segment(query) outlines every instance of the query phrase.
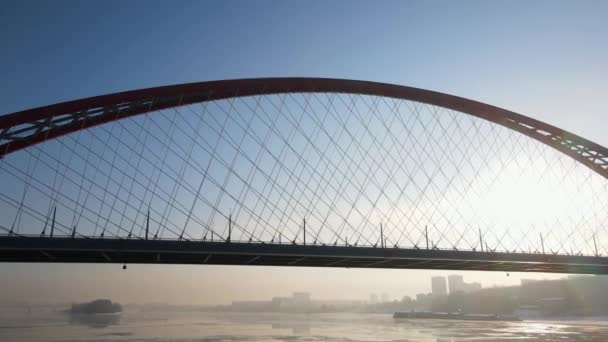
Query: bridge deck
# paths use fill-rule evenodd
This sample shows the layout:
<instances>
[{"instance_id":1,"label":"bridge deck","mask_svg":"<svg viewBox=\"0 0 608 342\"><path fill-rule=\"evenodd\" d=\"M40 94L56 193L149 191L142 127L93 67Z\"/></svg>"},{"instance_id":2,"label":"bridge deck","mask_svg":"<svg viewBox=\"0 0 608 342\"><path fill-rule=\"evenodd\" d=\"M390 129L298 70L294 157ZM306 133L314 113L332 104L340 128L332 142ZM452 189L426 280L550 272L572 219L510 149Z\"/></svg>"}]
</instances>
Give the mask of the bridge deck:
<instances>
[{"instance_id":1,"label":"bridge deck","mask_svg":"<svg viewBox=\"0 0 608 342\"><path fill-rule=\"evenodd\" d=\"M113 263L142 264L199 264L222 265L289 266L324 267L468 270L515 272L541 272L595 274L608 274L608 257L481 252L415 249L306 245L248 243L238 242L208 242L161 240L61 238L35 237L0 237L0 262Z\"/></svg>"}]
</instances>

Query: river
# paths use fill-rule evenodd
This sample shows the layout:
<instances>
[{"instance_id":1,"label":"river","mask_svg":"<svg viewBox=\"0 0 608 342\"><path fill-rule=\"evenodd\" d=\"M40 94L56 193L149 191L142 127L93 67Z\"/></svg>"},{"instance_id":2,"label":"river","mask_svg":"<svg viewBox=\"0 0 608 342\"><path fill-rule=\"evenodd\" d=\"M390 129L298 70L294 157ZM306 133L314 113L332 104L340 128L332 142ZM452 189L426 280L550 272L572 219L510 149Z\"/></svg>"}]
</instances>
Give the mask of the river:
<instances>
[{"instance_id":1,"label":"river","mask_svg":"<svg viewBox=\"0 0 608 342\"><path fill-rule=\"evenodd\" d=\"M0 341L5 342L51 341L56 342L97 341L128 341L149 342L154 341L205 342L228 341L280 341L289 342L312 341L338 341L342 342L367 341L449 342L462 341L489 342L522 341L532 342L543 341L608 341L608 324L604 321L561 321L489 322L420 320L404 321L395 321L391 315L381 314L247 314L190 312L170 313L148 312L128 310L119 316L90 316L74 317L49 309L28 311L22 310L0 310Z\"/></svg>"}]
</instances>

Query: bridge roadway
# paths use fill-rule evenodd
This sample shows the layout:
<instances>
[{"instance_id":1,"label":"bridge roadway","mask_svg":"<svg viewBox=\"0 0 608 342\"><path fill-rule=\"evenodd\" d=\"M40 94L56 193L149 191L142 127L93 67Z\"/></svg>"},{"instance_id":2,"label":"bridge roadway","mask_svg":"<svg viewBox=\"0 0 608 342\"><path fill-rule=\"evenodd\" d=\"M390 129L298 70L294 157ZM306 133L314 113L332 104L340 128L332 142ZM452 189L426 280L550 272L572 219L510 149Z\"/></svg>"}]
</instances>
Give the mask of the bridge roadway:
<instances>
[{"instance_id":1,"label":"bridge roadway","mask_svg":"<svg viewBox=\"0 0 608 342\"><path fill-rule=\"evenodd\" d=\"M418 269L468 270L516 272L536 272L598 274L608 274L608 257L467 251L341 246L227 242L91 238L1 236L0 241L0 262L84 263L169 264L247 265L258 266L342 267L351 268Z\"/></svg>"}]
</instances>

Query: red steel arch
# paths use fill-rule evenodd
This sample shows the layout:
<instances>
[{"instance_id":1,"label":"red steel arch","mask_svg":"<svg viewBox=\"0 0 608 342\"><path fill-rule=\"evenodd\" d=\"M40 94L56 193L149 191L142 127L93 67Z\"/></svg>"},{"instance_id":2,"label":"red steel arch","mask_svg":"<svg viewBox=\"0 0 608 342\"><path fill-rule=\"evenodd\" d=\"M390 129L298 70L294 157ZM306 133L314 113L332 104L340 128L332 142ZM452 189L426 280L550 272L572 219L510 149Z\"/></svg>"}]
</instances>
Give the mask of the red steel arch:
<instances>
[{"instance_id":1,"label":"red steel arch","mask_svg":"<svg viewBox=\"0 0 608 342\"><path fill-rule=\"evenodd\" d=\"M0 158L18 150L83 129L137 115L183 105L245 96L316 92L325 93L348 93L381 96L409 100L446 108L481 118L519 132L569 156L608 179L608 149L600 145L569 132L551 125L514 112L476 101L456 96L428 90L392 84L356 80L321 78L255 78L201 82L166 86L136 90L80 99L8 114L0 117Z\"/></svg>"}]
</instances>

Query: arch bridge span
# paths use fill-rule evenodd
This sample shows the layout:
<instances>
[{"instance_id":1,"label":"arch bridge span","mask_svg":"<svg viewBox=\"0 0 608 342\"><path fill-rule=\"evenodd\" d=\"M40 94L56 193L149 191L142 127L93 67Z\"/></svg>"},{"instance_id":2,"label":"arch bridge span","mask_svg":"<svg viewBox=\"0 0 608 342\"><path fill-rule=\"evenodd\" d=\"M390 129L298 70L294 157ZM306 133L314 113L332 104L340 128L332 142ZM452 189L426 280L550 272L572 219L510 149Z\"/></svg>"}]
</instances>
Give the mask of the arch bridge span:
<instances>
[{"instance_id":1,"label":"arch bridge span","mask_svg":"<svg viewBox=\"0 0 608 342\"><path fill-rule=\"evenodd\" d=\"M129 91L66 102L0 116L0 232L0 261L67 262L172 263L454 269L588 273L606 273L608 248L608 151L605 147L551 125L514 112L464 98L417 88L365 81L319 78L263 78L202 82Z\"/></svg>"},{"instance_id":2,"label":"arch bridge span","mask_svg":"<svg viewBox=\"0 0 608 342\"><path fill-rule=\"evenodd\" d=\"M365 81L342 79L316 78L257 78L214 81L157 87L93 97L8 114L0 118L0 143L0 156L53 138L97 125L137 115L190 104L239 97L288 93L346 93L389 97L425 103L454 110L481 118L519 132L559 150L608 178L608 149L574 134L526 116L480 102L456 96L428 90L398 85Z\"/></svg>"}]
</instances>

